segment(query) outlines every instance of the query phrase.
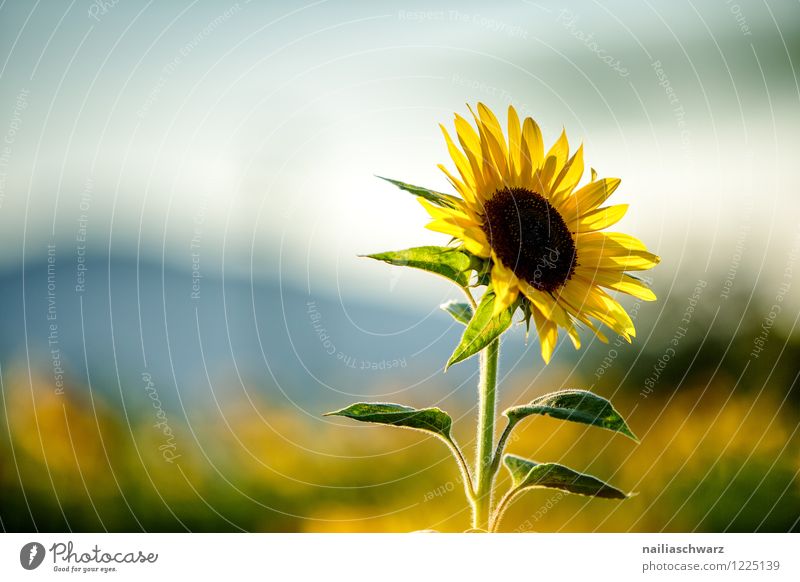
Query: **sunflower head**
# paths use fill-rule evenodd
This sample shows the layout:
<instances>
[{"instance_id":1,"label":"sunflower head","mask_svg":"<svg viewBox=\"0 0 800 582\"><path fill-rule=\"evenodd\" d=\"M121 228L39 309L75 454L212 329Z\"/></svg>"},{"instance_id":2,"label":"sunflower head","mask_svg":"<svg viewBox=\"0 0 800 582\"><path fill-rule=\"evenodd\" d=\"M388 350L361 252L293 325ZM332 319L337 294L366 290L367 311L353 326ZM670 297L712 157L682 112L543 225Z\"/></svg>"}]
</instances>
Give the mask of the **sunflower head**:
<instances>
[{"instance_id":1,"label":"sunflower head","mask_svg":"<svg viewBox=\"0 0 800 582\"><path fill-rule=\"evenodd\" d=\"M603 231L622 219L629 205L602 205L620 184L619 178L598 178L593 169L588 184L578 187L584 173L583 146L570 155L568 141L564 132L546 153L540 128L531 117L521 122L513 106L508 109L507 138L496 116L480 102L477 114L470 107L475 127L457 113L455 117L456 143L442 125L445 141L457 173L439 165L461 197L447 197L447 205L420 198L433 220L427 228L453 236L467 252L490 262L490 286L494 293L494 315L521 305L528 321L532 316L540 339L542 358L548 363L557 342L559 327L564 329L576 348L581 347L578 329L582 324L607 343L599 325L607 326L630 342L636 331L627 312L606 290L625 293L649 302L656 297L642 281L625 272L650 269L661 261L636 238L622 233Z\"/></svg>"}]
</instances>

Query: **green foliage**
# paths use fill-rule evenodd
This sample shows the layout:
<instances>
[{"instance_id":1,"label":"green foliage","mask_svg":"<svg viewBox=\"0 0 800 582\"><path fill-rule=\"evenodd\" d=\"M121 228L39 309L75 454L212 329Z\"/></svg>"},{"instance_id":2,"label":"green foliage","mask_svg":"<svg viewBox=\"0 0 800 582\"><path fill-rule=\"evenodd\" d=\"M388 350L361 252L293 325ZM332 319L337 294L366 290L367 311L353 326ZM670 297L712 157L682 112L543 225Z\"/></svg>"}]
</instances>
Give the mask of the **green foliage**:
<instances>
[{"instance_id":1,"label":"green foliage","mask_svg":"<svg viewBox=\"0 0 800 582\"><path fill-rule=\"evenodd\" d=\"M366 257L378 260L397 266L408 266L437 274L454 282L464 289L469 283L472 260L468 253L454 248L437 246L422 246L399 251L392 251L368 255Z\"/></svg>"},{"instance_id":2,"label":"green foliage","mask_svg":"<svg viewBox=\"0 0 800 582\"><path fill-rule=\"evenodd\" d=\"M469 303L449 301L440 307L465 327L461 340L448 361L446 367L465 360L489 347L485 364L481 366L481 409L478 430L478 459L472 472L467 465L462 452L451 436L452 418L438 408L419 409L391 403L357 403L326 415L347 417L358 421L412 428L434 434L446 442L458 463L467 496L472 508L472 531L494 531L510 501L519 493L530 488L553 488L577 494L604 498L625 499L626 494L590 475L580 473L556 463L541 464L511 455L503 455L505 443L516 424L531 415L538 414L613 430L639 442L624 420L608 400L584 390L565 390L539 397L528 404L507 409L508 424L496 446L493 442L495 396L499 343L493 343L510 327L515 310L521 307L527 335L533 313L529 302L521 297L503 310L496 310L497 298L491 283L491 260L473 255L464 248L427 246L374 254L366 256L397 266L408 266L439 275L457 284L468 295ZM381 178L435 206L452 209L461 207L461 201L456 197L391 179ZM492 516L491 489L502 458L511 474L513 485ZM477 308L470 291L471 286L487 286Z\"/></svg>"},{"instance_id":3,"label":"green foliage","mask_svg":"<svg viewBox=\"0 0 800 582\"><path fill-rule=\"evenodd\" d=\"M577 472L565 466L554 463L538 463L513 455L505 455L504 462L511 475L514 489L520 491L530 488L554 488L581 495L612 499L626 499L629 495L590 475Z\"/></svg>"},{"instance_id":4,"label":"green foliage","mask_svg":"<svg viewBox=\"0 0 800 582\"><path fill-rule=\"evenodd\" d=\"M440 308L450 314L456 321L465 325L468 325L474 313L472 307L467 303L456 302L451 300L441 305Z\"/></svg>"},{"instance_id":5,"label":"green foliage","mask_svg":"<svg viewBox=\"0 0 800 582\"><path fill-rule=\"evenodd\" d=\"M452 423L451 417L439 408L428 408L420 409L392 403L373 403L359 402L337 411L326 413L325 416L341 416L364 422L389 425L419 430L431 433L443 438L449 442Z\"/></svg>"},{"instance_id":6,"label":"green foliage","mask_svg":"<svg viewBox=\"0 0 800 582\"><path fill-rule=\"evenodd\" d=\"M623 434L638 442L637 438L620 415L609 401L591 392L583 390L571 389L547 394L537 398L526 405L511 407L502 413L508 418L510 423L514 424L533 414L548 415L554 418L596 426Z\"/></svg>"},{"instance_id":7,"label":"green foliage","mask_svg":"<svg viewBox=\"0 0 800 582\"><path fill-rule=\"evenodd\" d=\"M386 181L405 191L422 198L440 207L457 208L460 201L457 197L435 191L422 187L416 186L400 181L380 176L377 177Z\"/></svg>"},{"instance_id":8,"label":"green foliage","mask_svg":"<svg viewBox=\"0 0 800 582\"><path fill-rule=\"evenodd\" d=\"M511 324L513 313L517 306L515 303L495 316L493 314L494 310L495 296L494 292L489 288L482 298L474 315L467 326L460 342L447 363L447 367L464 360L476 354L500 336Z\"/></svg>"},{"instance_id":9,"label":"green foliage","mask_svg":"<svg viewBox=\"0 0 800 582\"><path fill-rule=\"evenodd\" d=\"M473 286L488 286L491 282L491 270L492 266L491 261L487 258L482 258L465 251L471 258L471 269L475 271L476 275L476 279Z\"/></svg>"}]
</instances>

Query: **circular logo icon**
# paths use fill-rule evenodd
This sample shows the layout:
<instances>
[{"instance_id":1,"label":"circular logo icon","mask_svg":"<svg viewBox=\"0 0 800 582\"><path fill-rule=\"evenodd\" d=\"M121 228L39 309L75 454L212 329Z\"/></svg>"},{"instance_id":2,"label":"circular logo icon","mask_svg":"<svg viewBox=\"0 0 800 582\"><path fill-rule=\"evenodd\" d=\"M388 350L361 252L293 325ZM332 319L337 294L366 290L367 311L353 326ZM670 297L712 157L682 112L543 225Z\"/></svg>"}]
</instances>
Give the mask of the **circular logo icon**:
<instances>
[{"instance_id":1,"label":"circular logo icon","mask_svg":"<svg viewBox=\"0 0 800 582\"><path fill-rule=\"evenodd\" d=\"M32 570L40 566L44 559L46 552L44 546L37 542L29 542L23 546L20 552L20 562L23 568L27 570Z\"/></svg>"}]
</instances>

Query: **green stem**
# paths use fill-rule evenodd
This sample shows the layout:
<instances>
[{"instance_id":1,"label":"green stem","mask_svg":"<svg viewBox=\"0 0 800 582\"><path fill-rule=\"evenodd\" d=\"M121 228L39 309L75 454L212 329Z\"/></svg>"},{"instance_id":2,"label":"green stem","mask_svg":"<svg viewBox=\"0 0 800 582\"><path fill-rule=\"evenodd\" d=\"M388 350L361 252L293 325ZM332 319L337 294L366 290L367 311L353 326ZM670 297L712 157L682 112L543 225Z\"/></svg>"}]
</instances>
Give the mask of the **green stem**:
<instances>
[{"instance_id":1,"label":"green stem","mask_svg":"<svg viewBox=\"0 0 800 582\"><path fill-rule=\"evenodd\" d=\"M475 497L473 503L473 528L488 531L492 500L492 473L494 441L494 425L496 398L496 387L499 351L499 337L480 352L479 415L477 442Z\"/></svg>"},{"instance_id":2,"label":"green stem","mask_svg":"<svg viewBox=\"0 0 800 582\"><path fill-rule=\"evenodd\" d=\"M491 522L489 532L496 532L499 525L509 505L512 500L520 490L516 488L514 488L507 492L500 502L494 515Z\"/></svg>"},{"instance_id":3,"label":"green stem","mask_svg":"<svg viewBox=\"0 0 800 582\"><path fill-rule=\"evenodd\" d=\"M469 469L460 449L455 441L452 438L448 439L443 439L453 454L457 462L461 475L467 497L471 500L475 496L474 488Z\"/></svg>"},{"instance_id":4,"label":"green stem","mask_svg":"<svg viewBox=\"0 0 800 582\"><path fill-rule=\"evenodd\" d=\"M477 310L477 304L472 294L467 287L462 287L462 289L466 296L473 310Z\"/></svg>"},{"instance_id":5,"label":"green stem","mask_svg":"<svg viewBox=\"0 0 800 582\"><path fill-rule=\"evenodd\" d=\"M495 452L491 467L491 475L493 478L499 468L506 442L516 424L516 422L509 420L498 442Z\"/></svg>"}]
</instances>

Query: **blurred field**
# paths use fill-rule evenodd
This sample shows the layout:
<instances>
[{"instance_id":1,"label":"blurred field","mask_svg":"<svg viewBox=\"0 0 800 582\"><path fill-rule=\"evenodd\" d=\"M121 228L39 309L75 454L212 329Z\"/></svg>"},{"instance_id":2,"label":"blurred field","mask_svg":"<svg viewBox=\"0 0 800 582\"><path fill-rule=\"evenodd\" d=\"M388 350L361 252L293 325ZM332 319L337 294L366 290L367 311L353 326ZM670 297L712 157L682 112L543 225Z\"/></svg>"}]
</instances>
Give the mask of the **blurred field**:
<instances>
[{"instance_id":1,"label":"blurred field","mask_svg":"<svg viewBox=\"0 0 800 582\"><path fill-rule=\"evenodd\" d=\"M208 341L202 354L211 380L200 390L189 375L180 376L181 393L169 390L168 376L151 388L150 374L136 371L134 351L119 349L120 367L128 369L117 382L100 347L91 349L91 385L76 373L76 352L65 369L63 388L55 384L49 354L12 358L3 366L0 414L0 526L6 531L160 531L399 532L423 529L457 532L469 527L469 512L454 463L442 443L416 432L320 416L355 399L344 392L374 382L374 400L393 400L416 406L438 405L453 415L455 435L471 462L473 444L476 361L470 360L444 375L438 362L410 377L408 370L394 369L368 376L351 369L346 377L323 368L318 371L336 390L315 384L304 365L331 360L313 336L296 363L282 350L273 359L297 369L278 386L234 374L220 347L212 358ZM800 343L789 303L756 358L752 351L769 310L764 304L733 296L715 306L710 291L683 326L691 289L663 293L655 309L627 303L641 333L634 344L588 342L579 353L566 345L546 368L539 364L535 341L522 351L521 330L509 334L501 359L499 410L561 387L588 388L612 400L641 440L639 444L610 432L546 418L529 418L518 427L506 450L539 461L556 461L592 474L636 495L625 502L595 500L543 490L526 493L508 511L501 530L512 532L744 531L800 531ZM402 337L409 345L442 329L449 333L426 352L445 355L459 332L441 315ZM353 324L326 316L331 335L347 336ZM297 327L311 330L301 301L294 313ZM393 338L377 341L365 335L362 343L380 352ZM237 339L237 363L243 364L249 335ZM190 351L183 357L187 371L197 367L199 356ZM396 313L398 326L414 320L415 315ZM687 329L669 353L678 327ZM509 484L502 468L498 493ZM185 343L171 334L173 345ZM210 335L221 327L208 325ZM59 345L67 346L64 330Z\"/></svg>"},{"instance_id":2,"label":"blurred field","mask_svg":"<svg viewBox=\"0 0 800 582\"><path fill-rule=\"evenodd\" d=\"M178 456L171 463L162 455L165 439L149 411L118 411L80 386L66 385L64 395L54 394L51 383L20 368L4 371L3 416L8 421L0 432L0 514L4 530L79 531L234 531L329 532L352 531L389 532L432 528L442 531L460 531L468 527L468 513L455 467L441 443L412 431L323 421L243 395L216 411L192 414L189 423L169 418ZM526 421L507 450L541 461L557 461L594 474L638 495L622 503L571 496L545 490L528 493L512 506L503 525L503 531L797 531L800 511L798 411L775 386L755 393L733 390L726 381L713 384L684 385L679 393L666 391L646 399L630 394L615 394L613 399L641 438L641 445L606 431L540 418ZM470 452L471 413L452 409L460 443ZM526 387L506 386L503 404ZM498 488L507 486L504 474Z\"/></svg>"}]
</instances>

